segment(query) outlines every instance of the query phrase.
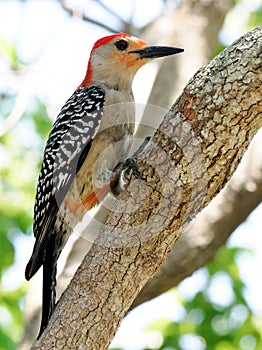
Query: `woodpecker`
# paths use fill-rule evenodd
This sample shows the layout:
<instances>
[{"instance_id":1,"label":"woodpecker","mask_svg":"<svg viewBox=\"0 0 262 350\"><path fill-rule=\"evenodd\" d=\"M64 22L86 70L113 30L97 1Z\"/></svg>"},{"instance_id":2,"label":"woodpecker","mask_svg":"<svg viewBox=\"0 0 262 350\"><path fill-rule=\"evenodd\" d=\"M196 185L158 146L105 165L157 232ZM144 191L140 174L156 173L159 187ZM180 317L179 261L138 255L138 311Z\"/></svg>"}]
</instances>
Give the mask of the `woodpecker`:
<instances>
[{"instance_id":1,"label":"woodpecker","mask_svg":"<svg viewBox=\"0 0 262 350\"><path fill-rule=\"evenodd\" d=\"M149 46L143 41L128 34L120 33L101 38L94 45L91 51L85 78L62 108L52 128L46 144L42 165L38 180L34 210L34 220L33 227L35 242L32 255L26 267L25 276L29 281L42 265L43 268L42 319L38 339L46 327L55 305L56 268L59 256L65 244L77 221L103 197L109 192L110 186L116 182L120 173L115 171L117 165L125 160L131 145L135 119L134 100L131 86L134 77L139 68L152 59L179 53L184 49L162 46ZM95 168L97 160L108 149L108 153L103 157L99 167ZM114 150L110 150L110 145L115 145Z\"/></svg>"}]
</instances>

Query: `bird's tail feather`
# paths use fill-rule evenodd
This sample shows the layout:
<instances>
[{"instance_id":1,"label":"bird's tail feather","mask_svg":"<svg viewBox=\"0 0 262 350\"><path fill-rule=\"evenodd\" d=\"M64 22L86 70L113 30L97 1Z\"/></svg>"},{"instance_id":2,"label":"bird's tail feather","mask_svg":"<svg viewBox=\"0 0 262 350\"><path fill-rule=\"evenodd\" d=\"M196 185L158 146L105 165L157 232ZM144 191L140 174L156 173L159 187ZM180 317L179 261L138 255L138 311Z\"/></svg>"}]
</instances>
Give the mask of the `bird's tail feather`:
<instances>
[{"instance_id":1,"label":"bird's tail feather","mask_svg":"<svg viewBox=\"0 0 262 350\"><path fill-rule=\"evenodd\" d=\"M44 259L43 266L43 282L42 305L42 316L40 330L37 339L39 339L47 325L52 314L54 310L56 298L56 283L57 261L57 257L55 253L55 235L51 235L50 239L46 248L46 255Z\"/></svg>"}]
</instances>

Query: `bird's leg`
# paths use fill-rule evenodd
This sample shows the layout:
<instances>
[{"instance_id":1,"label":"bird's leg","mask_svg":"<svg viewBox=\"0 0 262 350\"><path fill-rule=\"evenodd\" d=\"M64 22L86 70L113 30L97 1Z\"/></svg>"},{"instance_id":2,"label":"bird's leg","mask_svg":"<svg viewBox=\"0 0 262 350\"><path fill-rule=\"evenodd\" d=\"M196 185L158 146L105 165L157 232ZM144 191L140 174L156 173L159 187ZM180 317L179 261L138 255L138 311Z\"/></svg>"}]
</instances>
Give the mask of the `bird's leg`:
<instances>
[{"instance_id":1,"label":"bird's leg","mask_svg":"<svg viewBox=\"0 0 262 350\"><path fill-rule=\"evenodd\" d=\"M118 195L124 188L131 178L131 173L136 177L134 178L141 180L145 180L141 175L139 169L138 170L137 159L138 155L144 150L151 139L151 136L148 136L134 153L131 157L128 158L117 166L114 170L115 177L118 179L111 188L112 191L114 195Z\"/></svg>"},{"instance_id":2,"label":"bird's leg","mask_svg":"<svg viewBox=\"0 0 262 350\"><path fill-rule=\"evenodd\" d=\"M113 171L109 171L104 174L105 176L103 180L106 184L100 188L94 189L84 200L80 201L73 200L66 198L65 202L67 207L69 208L70 212L77 212L81 207L80 216L83 217L85 212L89 210L97 204L100 200L104 198L107 193L111 190L116 197L125 187L131 178L131 173L136 177L134 178L141 180L145 180L140 174L137 164L137 158L139 154L143 151L151 139L149 135L134 153L133 155L118 165L116 167Z\"/></svg>"}]
</instances>

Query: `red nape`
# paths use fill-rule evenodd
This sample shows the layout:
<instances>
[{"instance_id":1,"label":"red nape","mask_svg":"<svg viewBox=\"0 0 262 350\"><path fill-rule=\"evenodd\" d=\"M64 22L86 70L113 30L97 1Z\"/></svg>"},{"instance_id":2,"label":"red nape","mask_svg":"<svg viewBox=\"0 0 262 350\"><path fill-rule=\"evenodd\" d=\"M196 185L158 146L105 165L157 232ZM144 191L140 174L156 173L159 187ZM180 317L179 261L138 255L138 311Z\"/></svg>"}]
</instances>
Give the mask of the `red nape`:
<instances>
[{"instance_id":1,"label":"red nape","mask_svg":"<svg viewBox=\"0 0 262 350\"><path fill-rule=\"evenodd\" d=\"M86 87L92 85L93 81L92 83L92 68L90 58L88 64L88 65L85 77L81 84L78 86L76 90L82 87Z\"/></svg>"}]
</instances>

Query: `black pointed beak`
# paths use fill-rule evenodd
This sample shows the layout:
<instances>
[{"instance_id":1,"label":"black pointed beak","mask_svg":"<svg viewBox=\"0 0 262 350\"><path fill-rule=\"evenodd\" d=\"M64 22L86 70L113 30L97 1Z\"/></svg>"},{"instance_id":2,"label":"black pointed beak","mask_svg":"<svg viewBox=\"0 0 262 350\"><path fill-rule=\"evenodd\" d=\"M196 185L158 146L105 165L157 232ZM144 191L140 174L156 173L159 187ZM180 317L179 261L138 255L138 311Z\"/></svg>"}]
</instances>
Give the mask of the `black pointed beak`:
<instances>
[{"instance_id":1,"label":"black pointed beak","mask_svg":"<svg viewBox=\"0 0 262 350\"><path fill-rule=\"evenodd\" d=\"M185 50L183 49L174 47L158 46L148 46L143 49L139 50L130 51L129 53L132 54L137 54L139 59L148 58L157 58L171 55L183 52Z\"/></svg>"}]
</instances>

